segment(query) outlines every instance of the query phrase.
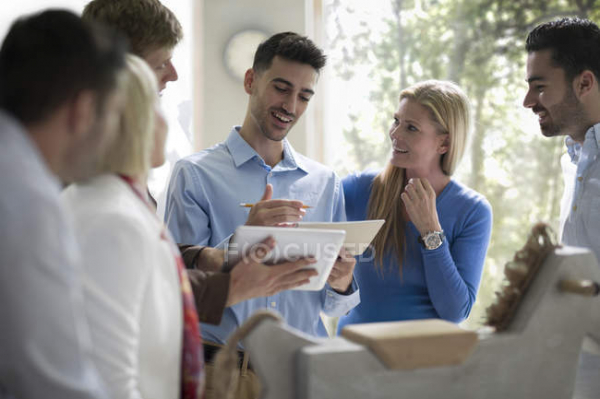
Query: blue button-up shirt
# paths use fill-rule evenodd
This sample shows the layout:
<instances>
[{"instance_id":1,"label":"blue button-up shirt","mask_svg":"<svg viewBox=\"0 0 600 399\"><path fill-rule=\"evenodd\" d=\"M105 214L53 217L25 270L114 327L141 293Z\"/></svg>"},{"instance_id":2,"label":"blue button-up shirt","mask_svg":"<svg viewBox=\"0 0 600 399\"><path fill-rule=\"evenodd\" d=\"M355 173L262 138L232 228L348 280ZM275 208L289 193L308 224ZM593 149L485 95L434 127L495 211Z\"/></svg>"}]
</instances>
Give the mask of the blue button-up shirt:
<instances>
[{"instance_id":1,"label":"blue button-up shirt","mask_svg":"<svg viewBox=\"0 0 600 399\"><path fill-rule=\"evenodd\" d=\"M597 259L600 260L600 139L600 123L591 127L586 133L583 144L579 144L568 137L566 141L568 152L572 162L577 165L572 198L568 203L570 207L563 231L562 240L565 244L569 245L590 248L595 254Z\"/></svg>"},{"instance_id":2,"label":"blue button-up shirt","mask_svg":"<svg viewBox=\"0 0 600 399\"><path fill-rule=\"evenodd\" d=\"M239 134L239 127L235 127L225 142L180 160L175 166L168 189L165 217L166 222L177 242L190 244L216 246L223 245L238 226L243 225L247 220L249 209L240 207L240 203L254 203L260 201L267 183L273 184L273 198L300 200L310 206L302 221L345 221L344 195L340 180L332 170L294 151L287 140L283 140L284 148L283 159L272 169ZM326 331L320 318L320 312L333 316L341 316L360 302L357 285L353 282L351 295L337 294L328 284L322 291L284 291L272 296L256 298L239 303L225 310L221 324L217 326L206 324L202 325L203 336L206 340L223 343L234 330L256 311L265 308L279 312L289 325L314 336L326 336Z\"/></svg>"}]
</instances>

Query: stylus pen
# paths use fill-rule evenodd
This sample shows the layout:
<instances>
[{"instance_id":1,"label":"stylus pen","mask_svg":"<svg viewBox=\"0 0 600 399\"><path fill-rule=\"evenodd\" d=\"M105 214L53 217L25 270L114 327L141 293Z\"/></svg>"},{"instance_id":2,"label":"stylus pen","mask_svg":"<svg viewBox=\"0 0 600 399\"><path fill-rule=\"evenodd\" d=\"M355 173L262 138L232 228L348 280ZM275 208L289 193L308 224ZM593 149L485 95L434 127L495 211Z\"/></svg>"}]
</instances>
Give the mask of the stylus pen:
<instances>
[{"instance_id":1,"label":"stylus pen","mask_svg":"<svg viewBox=\"0 0 600 399\"><path fill-rule=\"evenodd\" d=\"M250 208L254 206L256 204L248 203L240 203L239 206L241 207ZM309 209L313 207L307 205L303 205L302 208L305 209Z\"/></svg>"}]
</instances>

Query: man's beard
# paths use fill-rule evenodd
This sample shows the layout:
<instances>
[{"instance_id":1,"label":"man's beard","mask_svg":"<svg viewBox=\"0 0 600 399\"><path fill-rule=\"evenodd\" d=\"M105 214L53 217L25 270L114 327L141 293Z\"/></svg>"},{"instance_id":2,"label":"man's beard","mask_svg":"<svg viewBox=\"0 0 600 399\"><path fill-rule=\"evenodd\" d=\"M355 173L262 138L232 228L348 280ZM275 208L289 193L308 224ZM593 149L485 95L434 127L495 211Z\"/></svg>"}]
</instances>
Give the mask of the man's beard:
<instances>
[{"instance_id":1,"label":"man's beard","mask_svg":"<svg viewBox=\"0 0 600 399\"><path fill-rule=\"evenodd\" d=\"M542 134L547 137L552 137L562 135L578 135L581 129L586 129L586 118L584 109L581 103L577 98L572 88L569 87L565 95L560 103L556 104L545 110L550 118L549 124L545 126L540 125ZM533 107L534 112L539 111L541 109Z\"/></svg>"},{"instance_id":2,"label":"man's beard","mask_svg":"<svg viewBox=\"0 0 600 399\"><path fill-rule=\"evenodd\" d=\"M271 115L272 110L269 110L263 107L261 103L257 102L254 106L251 107L250 113L253 120L262 135L270 140L275 141L282 141L287 135L293 126L295 124L291 123L290 126L284 131L280 131L276 134L270 130L267 126L267 122ZM288 114L284 109L276 110L284 115Z\"/></svg>"}]
</instances>

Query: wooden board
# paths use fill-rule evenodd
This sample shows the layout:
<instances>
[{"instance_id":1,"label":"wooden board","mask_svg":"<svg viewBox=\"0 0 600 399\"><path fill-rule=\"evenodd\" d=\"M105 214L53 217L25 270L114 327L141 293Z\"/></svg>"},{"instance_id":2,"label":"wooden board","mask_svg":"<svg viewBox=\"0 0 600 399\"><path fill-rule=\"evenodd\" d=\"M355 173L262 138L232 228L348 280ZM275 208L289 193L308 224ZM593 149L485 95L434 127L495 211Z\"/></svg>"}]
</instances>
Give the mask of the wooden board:
<instances>
[{"instance_id":1,"label":"wooden board","mask_svg":"<svg viewBox=\"0 0 600 399\"><path fill-rule=\"evenodd\" d=\"M462 363L470 354L476 345L478 340L477 332L465 330L453 323L437 319L347 325L340 334L349 340L368 347L389 369L411 369L431 367Z\"/></svg>"}]
</instances>

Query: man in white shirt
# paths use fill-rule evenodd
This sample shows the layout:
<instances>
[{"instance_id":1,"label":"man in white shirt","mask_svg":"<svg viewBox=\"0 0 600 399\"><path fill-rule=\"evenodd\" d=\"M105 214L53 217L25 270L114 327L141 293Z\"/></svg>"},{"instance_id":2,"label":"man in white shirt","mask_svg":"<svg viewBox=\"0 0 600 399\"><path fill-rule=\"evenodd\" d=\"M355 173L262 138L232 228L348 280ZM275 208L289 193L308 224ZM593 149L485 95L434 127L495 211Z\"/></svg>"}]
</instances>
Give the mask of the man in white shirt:
<instances>
[{"instance_id":1,"label":"man in white shirt","mask_svg":"<svg viewBox=\"0 0 600 399\"><path fill-rule=\"evenodd\" d=\"M80 257L68 218L59 201L61 184L86 178L94 173L96 161L116 130L121 103L117 88L124 62L125 45L121 37L92 24L82 22L78 16L66 11L52 10L17 20L12 26L0 49L0 344L0 398L107 398L106 394L90 356L88 325L84 318L79 270Z\"/></svg>"},{"instance_id":2,"label":"man in white shirt","mask_svg":"<svg viewBox=\"0 0 600 399\"><path fill-rule=\"evenodd\" d=\"M562 162L565 176L572 176L566 181L561 214L562 242L568 245L589 248L600 261L600 86L598 80L600 76L600 28L591 21L577 18L564 18L540 25L531 31L525 44L528 53L527 68L527 78L529 89L523 101L524 106L531 109L538 117L542 134L547 137L565 135L570 162ZM592 335L598 342L587 341L584 345L577 377L575 393L577 398L596 398L600 389L600 344L600 331L593 331ZM600 329L597 315L594 327Z\"/></svg>"}]
</instances>

